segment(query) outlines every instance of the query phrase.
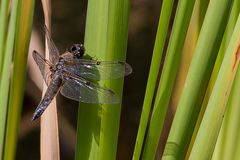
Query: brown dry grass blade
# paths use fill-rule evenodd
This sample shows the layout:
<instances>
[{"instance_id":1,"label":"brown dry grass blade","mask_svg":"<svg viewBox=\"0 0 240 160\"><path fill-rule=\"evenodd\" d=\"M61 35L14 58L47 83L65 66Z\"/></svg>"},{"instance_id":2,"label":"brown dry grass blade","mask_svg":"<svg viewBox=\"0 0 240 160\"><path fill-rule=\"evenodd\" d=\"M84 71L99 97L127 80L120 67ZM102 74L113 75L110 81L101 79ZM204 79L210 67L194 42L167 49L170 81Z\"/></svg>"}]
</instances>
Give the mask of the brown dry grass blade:
<instances>
[{"instance_id":1,"label":"brown dry grass blade","mask_svg":"<svg viewBox=\"0 0 240 160\"><path fill-rule=\"evenodd\" d=\"M57 112L56 103L56 99L54 98L52 102L41 117L41 160L58 160L60 159L59 146L59 138L58 125ZM49 0L42 0L42 4L44 12L45 24L49 30L50 32L51 24L51 1ZM49 59L49 52L48 47L45 47L46 58ZM47 87L44 83L43 89L43 93L45 93ZM45 46L47 46L46 44L45 42Z\"/></svg>"}]
</instances>

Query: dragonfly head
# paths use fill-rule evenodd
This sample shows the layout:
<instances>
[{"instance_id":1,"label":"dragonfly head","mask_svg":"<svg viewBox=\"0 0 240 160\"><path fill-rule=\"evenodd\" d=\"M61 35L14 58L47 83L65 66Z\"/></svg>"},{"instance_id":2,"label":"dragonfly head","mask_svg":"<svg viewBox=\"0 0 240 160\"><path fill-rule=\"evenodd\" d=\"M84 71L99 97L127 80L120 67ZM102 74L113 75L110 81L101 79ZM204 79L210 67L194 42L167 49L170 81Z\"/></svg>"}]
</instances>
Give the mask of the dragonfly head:
<instances>
[{"instance_id":1,"label":"dragonfly head","mask_svg":"<svg viewBox=\"0 0 240 160\"><path fill-rule=\"evenodd\" d=\"M84 44L73 44L68 50L69 52L73 54L73 56L79 59L83 57L85 50L84 46L82 45Z\"/></svg>"}]
</instances>

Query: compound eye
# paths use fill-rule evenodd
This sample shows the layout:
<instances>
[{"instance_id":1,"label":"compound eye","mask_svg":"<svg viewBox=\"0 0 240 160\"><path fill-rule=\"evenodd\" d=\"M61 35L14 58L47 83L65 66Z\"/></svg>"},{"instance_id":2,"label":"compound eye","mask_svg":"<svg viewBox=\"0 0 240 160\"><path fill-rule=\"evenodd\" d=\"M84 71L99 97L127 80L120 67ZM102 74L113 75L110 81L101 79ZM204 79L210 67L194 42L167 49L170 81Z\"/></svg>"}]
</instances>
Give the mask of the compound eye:
<instances>
[{"instance_id":1,"label":"compound eye","mask_svg":"<svg viewBox=\"0 0 240 160\"><path fill-rule=\"evenodd\" d=\"M71 51L74 52L78 49L74 46L72 48L71 46Z\"/></svg>"}]
</instances>

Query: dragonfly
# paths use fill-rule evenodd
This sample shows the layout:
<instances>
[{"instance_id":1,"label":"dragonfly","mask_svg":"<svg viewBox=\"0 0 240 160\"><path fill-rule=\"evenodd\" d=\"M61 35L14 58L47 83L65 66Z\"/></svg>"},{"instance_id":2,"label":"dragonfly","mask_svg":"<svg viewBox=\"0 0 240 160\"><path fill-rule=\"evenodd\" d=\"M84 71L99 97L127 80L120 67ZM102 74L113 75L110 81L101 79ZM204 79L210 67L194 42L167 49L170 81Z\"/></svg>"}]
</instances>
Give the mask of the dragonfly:
<instances>
[{"instance_id":1,"label":"dragonfly","mask_svg":"<svg viewBox=\"0 0 240 160\"><path fill-rule=\"evenodd\" d=\"M32 120L38 119L43 113L49 105L55 96L60 92L64 96L70 99L77 101L86 103L107 104L116 104L120 102L119 97L110 89L99 85L97 81L109 79L117 79L131 74L132 70L131 66L127 63L123 61L102 61L84 58L85 49L83 44L74 44L69 48L62 54L60 54L54 42L51 37L49 32L46 26L44 26L45 36L46 36L47 46L49 50L49 60L45 59L42 55L35 50L32 53L33 58L38 66L40 70L47 87L46 91L44 95L36 109L33 115Z\"/></svg>"}]
</instances>

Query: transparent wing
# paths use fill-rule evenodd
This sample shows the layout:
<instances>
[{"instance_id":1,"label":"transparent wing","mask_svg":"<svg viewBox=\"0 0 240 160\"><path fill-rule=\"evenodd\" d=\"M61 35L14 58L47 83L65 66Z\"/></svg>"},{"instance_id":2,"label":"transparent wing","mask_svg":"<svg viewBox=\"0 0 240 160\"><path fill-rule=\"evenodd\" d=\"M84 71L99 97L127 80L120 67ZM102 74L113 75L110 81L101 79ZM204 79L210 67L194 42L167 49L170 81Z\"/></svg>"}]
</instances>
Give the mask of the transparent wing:
<instances>
[{"instance_id":1,"label":"transparent wing","mask_svg":"<svg viewBox=\"0 0 240 160\"><path fill-rule=\"evenodd\" d=\"M130 65L125 62L121 61L98 61L82 59L78 59L74 58L76 59L67 59L65 65L65 70L67 71L75 74L82 77L93 80L108 79L115 79L129 75L132 71L132 69Z\"/></svg>"},{"instance_id":2,"label":"transparent wing","mask_svg":"<svg viewBox=\"0 0 240 160\"><path fill-rule=\"evenodd\" d=\"M50 33L45 24L44 26L45 34L47 42L47 43L49 50L50 54L49 52L50 63L51 61L54 65L55 64L59 61L59 55L60 55L58 50L52 39L50 35Z\"/></svg>"},{"instance_id":3,"label":"transparent wing","mask_svg":"<svg viewBox=\"0 0 240 160\"><path fill-rule=\"evenodd\" d=\"M91 82L87 81L84 79L80 77L74 78L69 78L64 84L60 91L62 95L63 95L68 98L86 103L93 103L106 104L110 104L119 103L119 97L111 90L100 86Z\"/></svg>"},{"instance_id":4,"label":"transparent wing","mask_svg":"<svg viewBox=\"0 0 240 160\"><path fill-rule=\"evenodd\" d=\"M51 67L51 66L50 62L43 58L38 52L34 50L32 53L33 58L38 66L40 70L44 80L47 85L49 85L51 80L51 73L52 73L50 69Z\"/></svg>"}]
</instances>

